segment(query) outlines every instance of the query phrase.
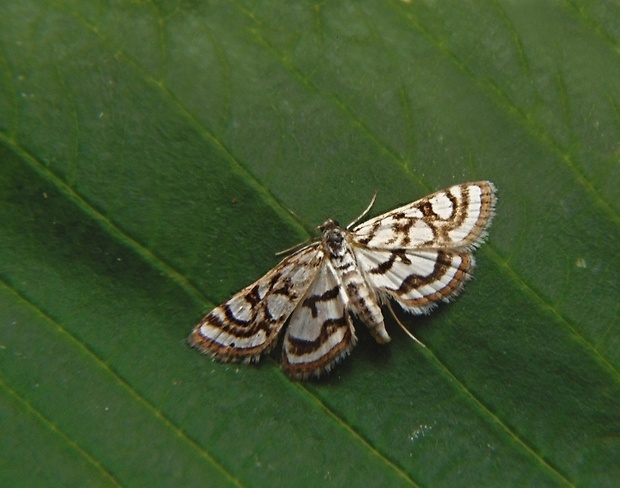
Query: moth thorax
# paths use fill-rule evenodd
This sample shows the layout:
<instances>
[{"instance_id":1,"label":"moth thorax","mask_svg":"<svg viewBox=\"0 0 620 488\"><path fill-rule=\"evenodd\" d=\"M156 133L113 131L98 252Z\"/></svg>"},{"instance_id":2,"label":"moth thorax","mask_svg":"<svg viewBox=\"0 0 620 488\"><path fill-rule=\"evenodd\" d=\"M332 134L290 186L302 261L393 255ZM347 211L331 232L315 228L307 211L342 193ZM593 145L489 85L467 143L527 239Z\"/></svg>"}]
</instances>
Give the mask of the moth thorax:
<instances>
[{"instance_id":1,"label":"moth thorax","mask_svg":"<svg viewBox=\"0 0 620 488\"><path fill-rule=\"evenodd\" d=\"M332 256L341 256L346 252L345 233L339 226L339 223L329 218L325 223L318 227L323 233L323 242Z\"/></svg>"}]
</instances>

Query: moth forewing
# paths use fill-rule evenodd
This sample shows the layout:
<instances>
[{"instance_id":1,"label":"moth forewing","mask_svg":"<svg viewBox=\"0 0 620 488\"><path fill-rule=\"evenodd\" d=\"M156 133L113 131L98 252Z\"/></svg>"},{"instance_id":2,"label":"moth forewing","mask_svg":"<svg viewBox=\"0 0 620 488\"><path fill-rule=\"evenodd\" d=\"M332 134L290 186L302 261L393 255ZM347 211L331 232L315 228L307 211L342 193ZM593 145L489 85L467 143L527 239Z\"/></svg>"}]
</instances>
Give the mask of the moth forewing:
<instances>
[{"instance_id":1,"label":"moth forewing","mask_svg":"<svg viewBox=\"0 0 620 488\"><path fill-rule=\"evenodd\" d=\"M380 300L392 298L405 310L414 314L427 313L438 303L455 297L472 274L474 263L473 249L483 241L493 216L496 201L494 185L486 180L452 186L357 225L351 231L347 230L368 212L372 204L346 229L341 229L335 221L329 219L319 227L323 235L322 240L305 247L287 257L264 276L238 293L204 317L190 334L189 342L193 346L221 361L254 361L274 346L285 322L291 317L283 348L283 369L293 378L304 379L325 373L346 356L355 344L356 338L350 315L354 314L366 325L379 344L391 340L385 329Z\"/></svg>"},{"instance_id":2,"label":"moth forewing","mask_svg":"<svg viewBox=\"0 0 620 488\"><path fill-rule=\"evenodd\" d=\"M356 242L369 248L388 249L418 249L428 247L435 249L473 247L481 243L486 235L486 230L494 215L495 197L495 187L491 182L482 181L470 183L460 184L438 192L369 220L356 226L353 230Z\"/></svg>"},{"instance_id":3,"label":"moth forewing","mask_svg":"<svg viewBox=\"0 0 620 488\"><path fill-rule=\"evenodd\" d=\"M239 361L248 362L258 360L261 354L270 350L275 345L280 330L294 309L314 280L324 256L317 242L300 250L284 259L274 268L257 281L242 290L221 305L215 308L196 325L189 338L190 344L203 352L223 361Z\"/></svg>"}]
</instances>

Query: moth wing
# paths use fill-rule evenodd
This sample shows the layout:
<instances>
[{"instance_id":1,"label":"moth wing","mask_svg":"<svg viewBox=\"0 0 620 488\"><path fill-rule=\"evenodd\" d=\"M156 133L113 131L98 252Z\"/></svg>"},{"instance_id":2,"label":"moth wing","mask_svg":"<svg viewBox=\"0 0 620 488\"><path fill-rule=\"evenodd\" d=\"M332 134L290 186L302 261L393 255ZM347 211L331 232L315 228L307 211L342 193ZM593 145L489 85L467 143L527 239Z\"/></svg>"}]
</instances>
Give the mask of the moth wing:
<instances>
[{"instance_id":1,"label":"moth wing","mask_svg":"<svg viewBox=\"0 0 620 488\"><path fill-rule=\"evenodd\" d=\"M471 278L475 262L472 253L467 250L386 250L371 249L364 247L354 247L354 252L365 279L381 298L388 296L393 298L406 310L412 313L421 314L430 311L439 301L448 301L459 293L466 281Z\"/></svg>"},{"instance_id":2,"label":"moth wing","mask_svg":"<svg viewBox=\"0 0 620 488\"><path fill-rule=\"evenodd\" d=\"M357 341L354 328L347 310L348 299L344 292L330 261L326 260L319 270L317 277L303 298L298 304L291 317L284 339L282 358L283 368L288 375L297 379L305 379L312 376L318 376L330 370L340 361L347 356Z\"/></svg>"},{"instance_id":3,"label":"moth wing","mask_svg":"<svg viewBox=\"0 0 620 488\"><path fill-rule=\"evenodd\" d=\"M268 351L276 344L278 335L284 324L315 279L324 257L323 252L318 249L317 243L303 248L283 260L260 279L243 289L205 316L194 328L188 339L190 344L202 352L223 361L237 361L249 362L258 360L261 354Z\"/></svg>"},{"instance_id":4,"label":"moth wing","mask_svg":"<svg viewBox=\"0 0 620 488\"><path fill-rule=\"evenodd\" d=\"M429 248L472 249L481 243L486 235L488 227L494 215L494 209L496 201L494 184L487 181L478 181L453 186L359 224L353 229L352 236L355 243L369 248L388 249L410 249Z\"/></svg>"}]
</instances>

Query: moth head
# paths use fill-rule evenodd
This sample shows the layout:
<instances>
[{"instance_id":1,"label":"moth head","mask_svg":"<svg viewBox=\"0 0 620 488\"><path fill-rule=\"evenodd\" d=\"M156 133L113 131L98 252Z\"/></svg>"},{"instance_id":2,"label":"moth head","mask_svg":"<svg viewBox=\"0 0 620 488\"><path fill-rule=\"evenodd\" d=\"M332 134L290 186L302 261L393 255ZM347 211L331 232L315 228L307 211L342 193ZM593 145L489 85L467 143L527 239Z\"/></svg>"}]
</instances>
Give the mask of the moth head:
<instances>
[{"instance_id":1,"label":"moth head","mask_svg":"<svg viewBox=\"0 0 620 488\"><path fill-rule=\"evenodd\" d=\"M331 219L328 219L322 224L318 226L318 228L324 235L327 231L339 228L339 222Z\"/></svg>"}]
</instances>

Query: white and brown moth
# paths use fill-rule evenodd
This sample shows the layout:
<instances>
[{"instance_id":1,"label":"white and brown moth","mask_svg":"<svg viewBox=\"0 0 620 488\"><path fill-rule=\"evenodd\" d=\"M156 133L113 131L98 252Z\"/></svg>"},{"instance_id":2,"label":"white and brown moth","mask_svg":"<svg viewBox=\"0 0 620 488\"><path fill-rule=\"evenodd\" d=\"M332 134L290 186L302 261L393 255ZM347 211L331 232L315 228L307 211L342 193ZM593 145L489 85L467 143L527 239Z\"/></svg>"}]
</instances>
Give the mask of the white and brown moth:
<instances>
[{"instance_id":1,"label":"white and brown moth","mask_svg":"<svg viewBox=\"0 0 620 488\"><path fill-rule=\"evenodd\" d=\"M377 342L383 344L390 341L380 305L392 298L406 311L416 314L428 313L439 301L448 301L457 295L467 280L471 278L474 265L473 251L484 239L494 214L495 188L491 182L480 181L456 185L354 226L371 209L374 199L364 213L344 229L334 220L328 220L317 228L323 233L321 238L291 254L265 275L210 312L194 328L189 338L190 345L221 361L254 362L275 346L285 322L290 318L283 342L282 365L287 374L296 379L315 377L329 371L350 352L357 340L350 314L356 315L367 327Z\"/></svg>"}]
</instances>

